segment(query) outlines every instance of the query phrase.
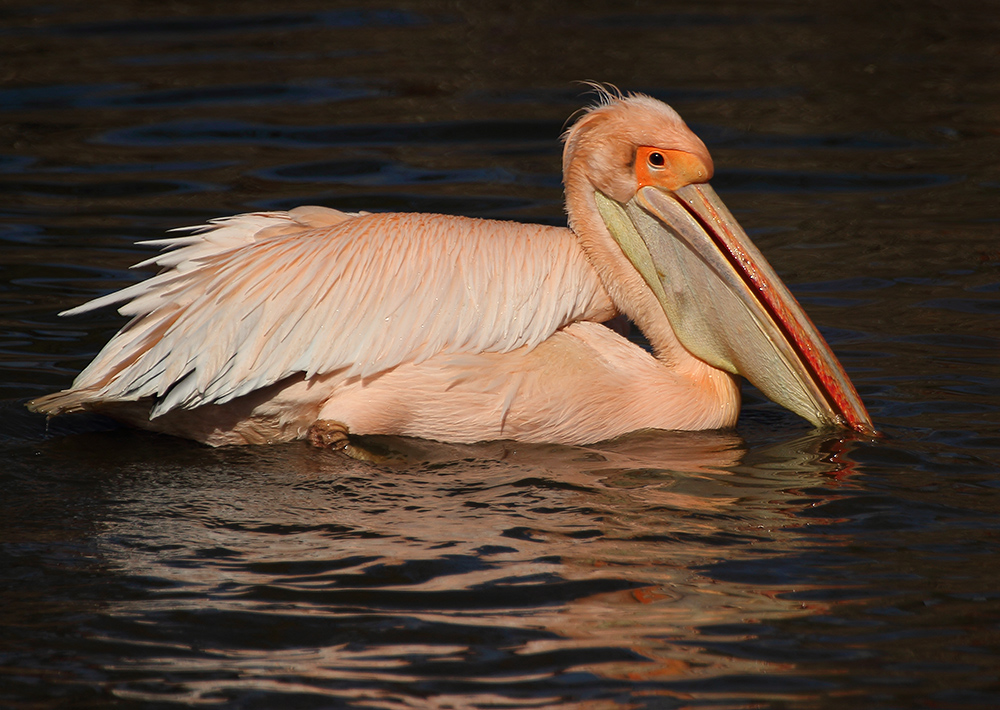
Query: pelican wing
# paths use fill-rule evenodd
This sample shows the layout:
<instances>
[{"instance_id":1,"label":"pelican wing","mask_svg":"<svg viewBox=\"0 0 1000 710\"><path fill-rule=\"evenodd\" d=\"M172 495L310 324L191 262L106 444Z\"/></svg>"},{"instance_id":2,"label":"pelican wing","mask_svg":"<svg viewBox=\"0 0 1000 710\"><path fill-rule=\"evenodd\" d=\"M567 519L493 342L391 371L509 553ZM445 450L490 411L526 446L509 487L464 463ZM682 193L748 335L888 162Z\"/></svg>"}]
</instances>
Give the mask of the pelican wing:
<instances>
[{"instance_id":1,"label":"pelican wing","mask_svg":"<svg viewBox=\"0 0 1000 710\"><path fill-rule=\"evenodd\" d=\"M216 221L188 235L153 242L167 250L137 266L157 265L163 270L149 279L66 312L72 314L122 302L118 312L133 317L77 378L71 389L36 401L33 408L51 413L76 410L84 403L155 398L154 417L175 409L228 401L301 372L307 377L333 372L368 377L406 362L419 362L439 353L502 352L539 344L561 327L578 320L606 320L615 309L569 229L427 214L350 214L312 207L286 212L247 214Z\"/></svg>"}]
</instances>

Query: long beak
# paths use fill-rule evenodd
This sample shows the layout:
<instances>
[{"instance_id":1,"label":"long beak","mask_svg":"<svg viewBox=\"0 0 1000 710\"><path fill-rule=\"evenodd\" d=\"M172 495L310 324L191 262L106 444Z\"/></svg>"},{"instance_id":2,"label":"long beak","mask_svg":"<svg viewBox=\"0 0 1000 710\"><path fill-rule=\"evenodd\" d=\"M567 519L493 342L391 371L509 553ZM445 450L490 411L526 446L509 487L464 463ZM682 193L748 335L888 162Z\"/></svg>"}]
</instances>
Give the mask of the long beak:
<instances>
[{"instance_id":1,"label":"long beak","mask_svg":"<svg viewBox=\"0 0 1000 710\"><path fill-rule=\"evenodd\" d=\"M624 208L598 193L599 208L622 247L657 295L681 343L697 357L720 369L745 377L772 400L801 415L815 425L849 428L867 435L876 434L869 415L844 370L805 312L708 184L692 184L670 191L643 186Z\"/></svg>"}]
</instances>

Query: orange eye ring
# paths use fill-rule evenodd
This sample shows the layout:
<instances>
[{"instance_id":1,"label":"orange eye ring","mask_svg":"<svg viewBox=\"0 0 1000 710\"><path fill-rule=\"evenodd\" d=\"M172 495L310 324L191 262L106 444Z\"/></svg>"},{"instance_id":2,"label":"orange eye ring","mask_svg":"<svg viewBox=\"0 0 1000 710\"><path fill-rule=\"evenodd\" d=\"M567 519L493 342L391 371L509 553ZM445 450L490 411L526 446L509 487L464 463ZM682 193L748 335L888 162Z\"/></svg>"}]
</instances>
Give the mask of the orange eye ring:
<instances>
[{"instance_id":1,"label":"orange eye ring","mask_svg":"<svg viewBox=\"0 0 1000 710\"><path fill-rule=\"evenodd\" d=\"M636 149L635 170L638 187L651 186L669 190L674 190L686 185L706 182L712 177L712 167L697 156L687 151L663 149L647 146L641 146Z\"/></svg>"}]
</instances>

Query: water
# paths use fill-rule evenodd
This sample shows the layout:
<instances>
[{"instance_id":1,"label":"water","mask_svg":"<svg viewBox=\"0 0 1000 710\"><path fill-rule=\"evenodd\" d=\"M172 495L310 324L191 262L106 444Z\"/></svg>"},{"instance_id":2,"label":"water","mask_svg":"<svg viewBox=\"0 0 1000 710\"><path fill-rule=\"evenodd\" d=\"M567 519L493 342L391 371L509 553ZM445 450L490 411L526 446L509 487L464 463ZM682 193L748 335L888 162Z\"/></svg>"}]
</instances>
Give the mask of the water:
<instances>
[{"instance_id":1,"label":"water","mask_svg":"<svg viewBox=\"0 0 1000 710\"><path fill-rule=\"evenodd\" d=\"M10 2L0 9L0 451L0 705L19 708L105 707L631 708L991 708L1000 705L1000 346L999 14L968 1L712 3L538 3L498 7L462 2L177 4ZM355 209L432 211L562 224L558 137L568 116L585 103L579 79L600 79L666 99L706 139L717 164L714 185L830 339L886 437L874 442L821 434L751 391L736 432L646 433L588 448L496 443L465 447L392 439L372 441L393 455L384 466L355 462L302 445L216 450L83 419L46 423L23 410L24 400L65 386L122 321L112 312L60 320L55 312L138 279L127 267L148 254L132 242L229 213L312 204Z\"/></svg>"}]
</instances>

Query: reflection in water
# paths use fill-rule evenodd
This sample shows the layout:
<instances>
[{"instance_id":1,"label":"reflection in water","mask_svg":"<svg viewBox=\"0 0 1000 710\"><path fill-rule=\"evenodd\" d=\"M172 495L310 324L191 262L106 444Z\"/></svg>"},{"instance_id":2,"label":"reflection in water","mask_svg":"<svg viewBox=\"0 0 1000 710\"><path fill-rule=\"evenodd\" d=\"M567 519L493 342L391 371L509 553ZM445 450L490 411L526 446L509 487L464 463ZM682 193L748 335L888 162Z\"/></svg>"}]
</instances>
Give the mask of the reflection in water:
<instances>
[{"instance_id":1,"label":"reflection in water","mask_svg":"<svg viewBox=\"0 0 1000 710\"><path fill-rule=\"evenodd\" d=\"M103 563L114 571L116 586L142 591L107 601L96 637L118 653L105 670L118 698L207 702L264 694L293 695L300 692L352 702L377 699L388 707L409 707L416 683L429 684L452 704L544 703L581 695L597 682L647 682L649 694L678 694L673 684L715 679L719 695L735 691L724 679L785 668L789 662L711 653L700 630L711 629L711 643L736 642L766 621L824 612L825 603L786 599L795 584L734 582L712 577L713 563L800 555L813 546L797 513L818 500L807 488L834 489L849 469L836 452L844 443L814 435L749 452L737 435L717 432L688 434L644 433L596 447L527 446L509 443L457 446L388 438L375 442L394 451L395 464L379 467L293 444L255 452L198 449L204 465L167 470L147 466L149 451L140 444L99 465L119 469L97 541Z\"/></svg>"}]
</instances>

